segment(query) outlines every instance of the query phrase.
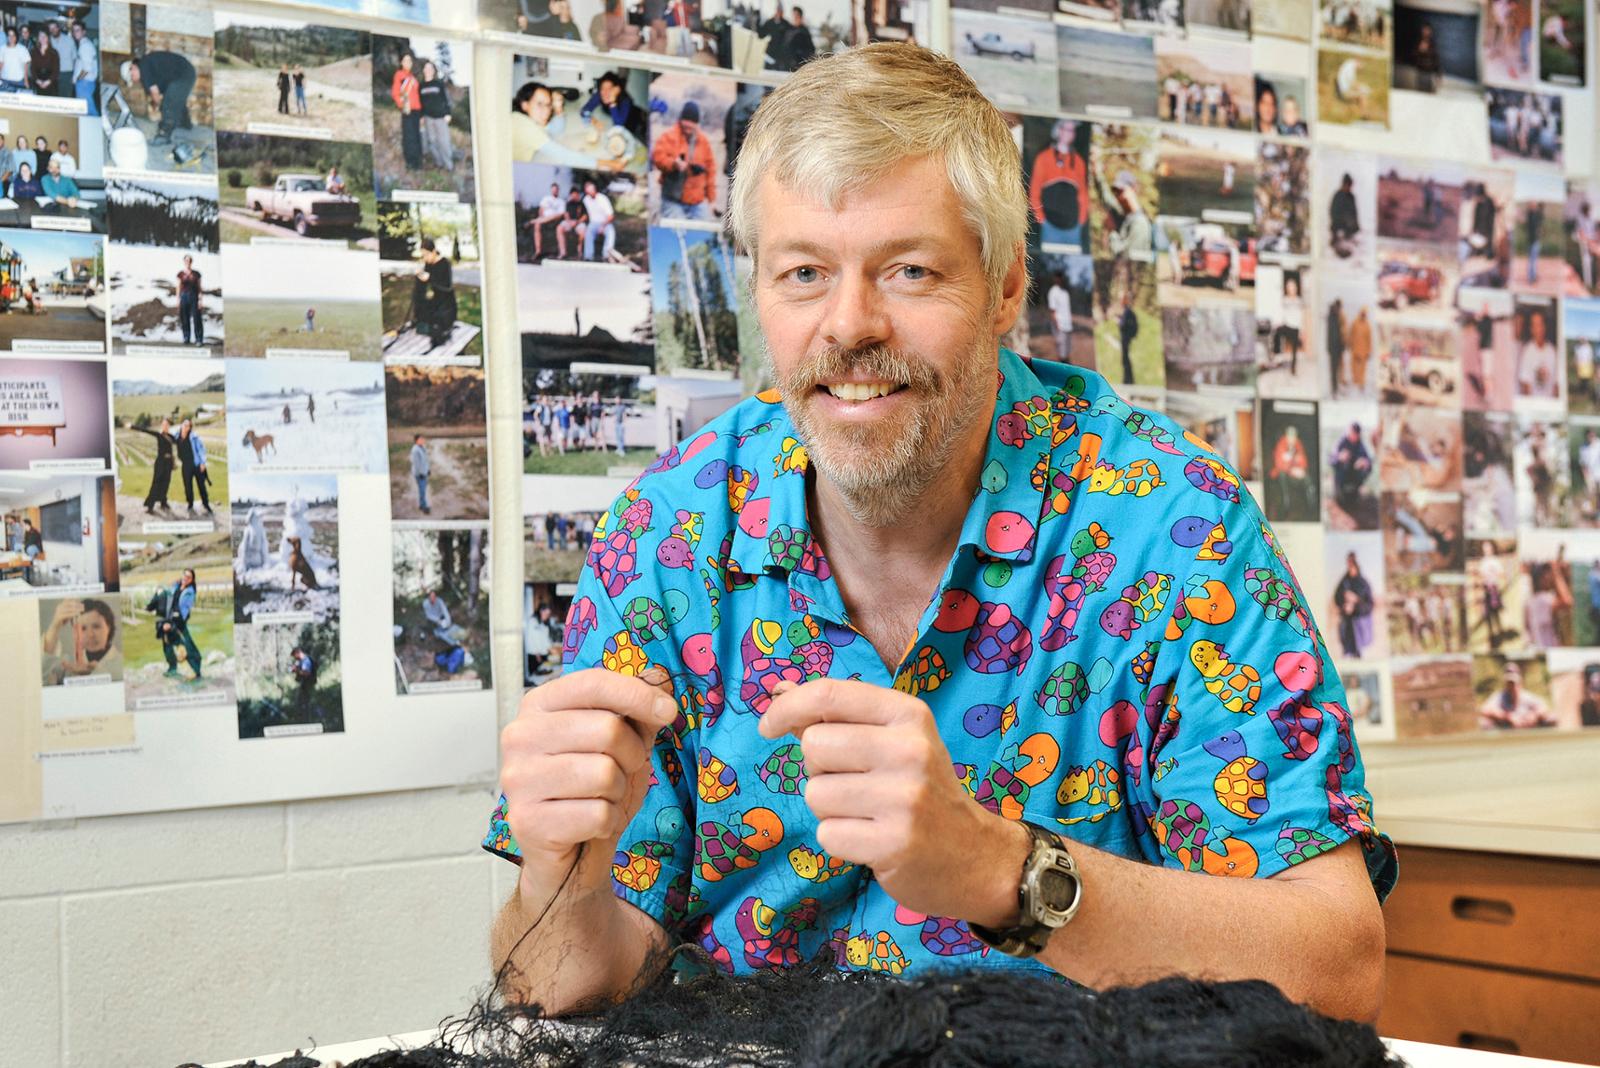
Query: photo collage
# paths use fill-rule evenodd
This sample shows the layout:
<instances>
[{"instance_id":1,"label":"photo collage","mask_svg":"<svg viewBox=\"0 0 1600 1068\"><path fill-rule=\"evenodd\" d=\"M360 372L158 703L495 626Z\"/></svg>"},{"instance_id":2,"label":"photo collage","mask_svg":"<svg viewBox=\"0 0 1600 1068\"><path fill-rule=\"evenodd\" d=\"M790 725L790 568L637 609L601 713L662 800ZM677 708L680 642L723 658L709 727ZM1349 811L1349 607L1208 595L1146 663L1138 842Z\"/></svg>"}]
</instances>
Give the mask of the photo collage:
<instances>
[{"instance_id":1,"label":"photo collage","mask_svg":"<svg viewBox=\"0 0 1600 1068\"><path fill-rule=\"evenodd\" d=\"M401 37L253 13L107 0L75 5L0 3L0 27L31 45L24 91L10 89L9 53L0 48L0 165L6 181L0 212L0 382L0 508L4 514L0 591L40 598L40 670L46 687L103 681L121 684L116 712L231 705L240 739L343 732L341 482L357 475L391 486L396 693L487 689L487 430L469 42L433 37ZM418 608L432 598L450 611Z\"/></svg>"}]
</instances>

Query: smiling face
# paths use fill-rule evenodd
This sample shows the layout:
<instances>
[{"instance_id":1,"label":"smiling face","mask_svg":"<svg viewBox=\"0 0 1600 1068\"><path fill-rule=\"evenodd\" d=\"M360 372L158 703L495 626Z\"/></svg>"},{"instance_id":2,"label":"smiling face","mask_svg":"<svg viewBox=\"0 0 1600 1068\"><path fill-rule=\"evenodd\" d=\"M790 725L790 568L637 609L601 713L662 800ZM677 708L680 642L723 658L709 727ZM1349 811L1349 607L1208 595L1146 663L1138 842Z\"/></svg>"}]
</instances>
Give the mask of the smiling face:
<instances>
[{"instance_id":1,"label":"smiling face","mask_svg":"<svg viewBox=\"0 0 1600 1068\"><path fill-rule=\"evenodd\" d=\"M993 389L997 360L996 341L1014 322L1023 287L1021 262L1016 263L999 300L991 303L978 241L940 164L925 158L906 159L864 189L846 195L836 208L763 175L758 195L761 222L755 286L758 311L774 379L815 465L849 501L874 501L890 517L916 497L950 463L982 449L990 408L980 400Z\"/></svg>"},{"instance_id":2,"label":"smiling face","mask_svg":"<svg viewBox=\"0 0 1600 1068\"><path fill-rule=\"evenodd\" d=\"M96 611L86 611L77 617L76 626L78 637L84 651L89 654L101 654L105 652L110 642L111 632L107 619Z\"/></svg>"}]
</instances>

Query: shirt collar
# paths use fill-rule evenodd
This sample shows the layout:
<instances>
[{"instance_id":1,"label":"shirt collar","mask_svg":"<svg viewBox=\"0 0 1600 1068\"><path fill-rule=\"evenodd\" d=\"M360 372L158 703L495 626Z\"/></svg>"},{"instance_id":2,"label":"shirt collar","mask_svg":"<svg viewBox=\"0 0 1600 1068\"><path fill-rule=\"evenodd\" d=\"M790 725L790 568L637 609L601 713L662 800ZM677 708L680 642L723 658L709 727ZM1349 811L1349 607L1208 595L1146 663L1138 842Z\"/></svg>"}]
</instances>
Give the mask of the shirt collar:
<instances>
[{"instance_id":1,"label":"shirt collar","mask_svg":"<svg viewBox=\"0 0 1600 1068\"><path fill-rule=\"evenodd\" d=\"M1058 446L1072 437L1076 429L1075 406L1064 390L1051 390L1040 381L1028 359L1002 347L999 355L995 405L978 485L963 523L959 544L990 558L1025 564L1034 559L1039 525L1052 514L1058 471L1051 460ZM731 485L749 477L753 481L738 513L726 558L731 568L751 577L772 570L827 578L827 566L812 538L805 490L810 461L774 390L758 395L767 407L756 409L755 422L734 433L738 458L727 474Z\"/></svg>"}]
</instances>

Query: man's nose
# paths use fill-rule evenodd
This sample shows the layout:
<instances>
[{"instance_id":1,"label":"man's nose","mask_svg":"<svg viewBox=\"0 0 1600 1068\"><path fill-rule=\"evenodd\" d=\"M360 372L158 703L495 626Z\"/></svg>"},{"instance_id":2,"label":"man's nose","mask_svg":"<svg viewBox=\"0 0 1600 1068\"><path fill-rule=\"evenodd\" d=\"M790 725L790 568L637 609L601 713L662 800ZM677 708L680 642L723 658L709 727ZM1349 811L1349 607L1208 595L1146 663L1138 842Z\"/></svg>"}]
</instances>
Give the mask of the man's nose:
<instances>
[{"instance_id":1,"label":"man's nose","mask_svg":"<svg viewBox=\"0 0 1600 1068\"><path fill-rule=\"evenodd\" d=\"M888 319L883 306L882 295L873 279L860 274L847 272L841 275L829 299L825 324L826 340L846 350L850 350L888 341L890 330Z\"/></svg>"}]
</instances>

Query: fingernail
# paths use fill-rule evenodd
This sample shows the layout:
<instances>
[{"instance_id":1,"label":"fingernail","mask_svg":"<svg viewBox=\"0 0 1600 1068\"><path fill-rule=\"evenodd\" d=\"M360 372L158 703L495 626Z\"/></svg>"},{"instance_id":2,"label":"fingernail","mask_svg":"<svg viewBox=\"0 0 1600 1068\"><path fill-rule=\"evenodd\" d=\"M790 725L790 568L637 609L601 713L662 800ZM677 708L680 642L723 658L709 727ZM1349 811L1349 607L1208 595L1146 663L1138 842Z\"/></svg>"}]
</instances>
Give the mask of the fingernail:
<instances>
[{"instance_id":1,"label":"fingernail","mask_svg":"<svg viewBox=\"0 0 1600 1068\"><path fill-rule=\"evenodd\" d=\"M797 688L797 684L789 680L782 680L774 685L772 692L774 698L778 697Z\"/></svg>"},{"instance_id":2,"label":"fingernail","mask_svg":"<svg viewBox=\"0 0 1600 1068\"><path fill-rule=\"evenodd\" d=\"M653 687L660 687L670 681L670 674L662 665L650 665L640 675L641 680Z\"/></svg>"},{"instance_id":3,"label":"fingernail","mask_svg":"<svg viewBox=\"0 0 1600 1068\"><path fill-rule=\"evenodd\" d=\"M658 717L669 723L675 719L678 709L676 702L670 698L663 696L656 698L655 709Z\"/></svg>"}]
</instances>

